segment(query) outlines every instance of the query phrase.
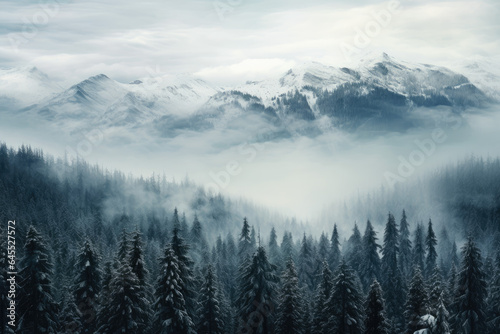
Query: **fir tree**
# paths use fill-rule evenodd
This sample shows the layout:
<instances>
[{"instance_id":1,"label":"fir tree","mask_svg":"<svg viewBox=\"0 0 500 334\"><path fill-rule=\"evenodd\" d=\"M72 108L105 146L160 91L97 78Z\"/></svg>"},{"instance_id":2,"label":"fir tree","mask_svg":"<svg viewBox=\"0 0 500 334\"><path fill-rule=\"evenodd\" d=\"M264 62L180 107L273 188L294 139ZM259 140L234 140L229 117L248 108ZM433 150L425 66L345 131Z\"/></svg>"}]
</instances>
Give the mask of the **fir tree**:
<instances>
[{"instance_id":1,"label":"fir tree","mask_svg":"<svg viewBox=\"0 0 500 334\"><path fill-rule=\"evenodd\" d=\"M420 329L425 328L425 326L422 322L421 317L428 313L428 301L427 290L423 278L422 273L419 266L415 266L413 276L409 286L408 298L407 298L405 315L407 322L407 334L412 334L416 331Z\"/></svg>"},{"instance_id":2,"label":"fir tree","mask_svg":"<svg viewBox=\"0 0 500 334\"><path fill-rule=\"evenodd\" d=\"M341 255L340 248L339 236L336 223L334 226L332 234L330 241L330 246L328 260L329 267L332 269L337 268L338 264L339 264Z\"/></svg>"},{"instance_id":3,"label":"fir tree","mask_svg":"<svg viewBox=\"0 0 500 334\"><path fill-rule=\"evenodd\" d=\"M363 301L356 275L354 271L350 269L346 262L342 260L339 266L336 277L333 284L333 288L329 298L326 304L326 310L329 315L329 318L324 329L324 333L349 334L359 334L363 333Z\"/></svg>"},{"instance_id":4,"label":"fir tree","mask_svg":"<svg viewBox=\"0 0 500 334\"><path fill-rule=\"evenodd\" d=\"M370 221L368 219L367 223L365 233L363 237L363 256L362 261L360 265L360 278L366 292L373 280L378 280L380 276L380 258L377 250L381 247L377 243L378 238L376 237L376 233L373 228Z\"/></svg>"},{"instance_id":5,"label":"fir tree","mask_svg":"<svg viewBox=\"0 0 500 334\"><path fill-rule=\"evenodd\" d=\"M450 328L448 320L449 314L444 304L444 294L442 294L438 300L437 312L436 317L436 322L433 328L432 329L432 334L450 334Z\"/></svg>"},{"instance_id":6,"label":"fir tree","mask_svg":"<svg viewBox=\"0 0 500 334\"><path fill-rule=\"evenodd\" d=\"M161 274L156 287L155 296L156 300L154 306L153 329L153 333L158 334L167 334L171 333L182 334L190 334L194 333L194 324L186 309L186 305L182 291L183 280L180 268L180 262L170 244L166 249L164 256L161 260L160 264L162 269Z\"/></svg>"},{"instance_id":7,"label":"fir tree","mask_svg":"<svg viewBox=\"0 0 500 334\"><path fill-rule=\"evenodd\" d=\"M292 257L292 259L296 259L295 254L293 238L292 234L289 232L285 231L283 235L281 246L281 253L284 259L285 258Z\"/></svg>"},{"instance_id":8,"label":"fir tree","mask_svg":"<svg viewBox=\"0 0 500 334\"><path fill-rule=\"evenodd\" d=\"M269 334L273 332L273 320L275 305L275 295L278 278L275 273L276 267L268 262L266 253L263 247L259 247L251 260L246 262L240 269L239 282L240 282L239 295L237 301L239 330L244 331L251 331L257 334Z\"/></svg>"},{"instance_id":9,"label":"fir tree","mask_svg":"<svg viewBox=\"0 0 500 334\"><path fill-rule=\"evenodd\" d=\"M485 300L487 296L486 285L482 268L482 261L480 251L470 237L462 249L462 262L460 271L457 282L457 293L455 303L455 308L456 314L454 320L454 328L458 334L480 334L486 331Z\"/></svg>"},{"instance_id":10,"label":"fir tree","mask_svg":"<svg viewBox=\"0 0 500 334\"><path fill-rule=\"evenodd\" d=\"M171 247L175 254L178 260L178 266L181 273L182 281L180 284L181 292L184 298L186 305L186 309L191 319L195 320L194 317L196 309L196 293L194 289L195 285L193 269L194 264L188 253L189 251L189 247L181 236L178 228L174 227L173 232Z\"/></svg>"},{"instance_id":11,"label":"fir tree","mask_svg":"<svg viewBox=\"0 0 500 334\"><path fill-rule=\"evenodd\" d=\"M116 265L118 269L110 284L110 299L106 306L107 310L105 314L108 318L103 320L103 324L97 332L105 334L126 333L132 333L136 334L148 332L150 315L148 302L138 279L127 262L122 262Z\"/></svg>"},{"instance_id":12,"label":"fir tree","mask_svg":"<svg viewBox=\"0 0 500 334\"><path fill-rule=\"evenodd\" d=\"M495 273L492 280L490 284L488 302L489 309L488 311L489 319L489 323L488 323L491 333L494 333L494 330L500 328L500 251L497 255L495 263Z\"/></svg>"},{"instance_id":13,"label":"fir tree","mask_svg":"<svg viewBox=\"0 0 500 334\"><path fill-rule=\"evenodd\" d=\"M248 223L247 219L245 216L243 223L243 225L242 230L240 234L239 241L238 254L240 259L240 263L241 263L247 259L253 252L253 247L251 237L250 227Z\"/></svg>"},{"instance_id":14,"label":"fir tree","mask_svg":"<svg viewBox=\"0 0 500 334\"><path fill-rule=\"evenodd\" d=\"M290 257L286 264L286 268L282 277L282 286L276 314L276 334L303 334L304 330L303 315L303 310L302 306L303 302L300 292L297 273L295 266L291 258Z\"/></svg>"},{"instance_id":15,"label":"fir tree","mask_svg":"<svg viewBox=\"0 0 500 334\"><path fill-rule=\"evenodd\" d=\"M298 273L299 283L301 287L307 287L312 292L315 288L315 273L316 275L315 266L314 253L311 245L305 234L304 234L301 245L298 261Z\"/></svg>"},{"instance_id":16,"label":"fir tree","mask_svg":"<svg viewBox=\"0 0 500 334\"><path fill-rule=\"evenodd\" d=\"M74 295L74 301L78 307L79 313L83 316L80 320L82 325L81 329L81 333L94 333L97 313L99 309L97 300L101 287L101 272L99 267L100 263L100 257L89 239L86 239L77 258L75 269L77 274L75 282Z\"/></svg>"},{"instance_id":17,"label":"fir tree","mask_svg":"<svg viewBox=\"0 0 500 334\"><path fill-rule=\"evenodd\" d=\"M428 280L429 286L429 302L428 304L430 312L433 316L437 316L438 307L439 309L440 298L445 295L445 289L442 281L442 277L441 272L438 266L435 266L432 275Z\"/></svg>"},{"instance_id":18,"label":"fir tree","mask_svg":"<svg viewBox=\"0 0 500 334\"><path fill-rule=\"evenodd\" d=\"M52 265L49 254L49 250L40 233L31 225L28 230L24 247L24 256L19 263L20 269L18 280L19 284L18 298L18 333L25 333L36 334L43 333L57 333L58 327L57 306L53 298L51 281L52 271Z\"/></svg>"},{"instance_id":19,"label":"fir tree","mask_svg":"<svg viewBox=\"0 0 500 334\"><path fill-rule=\"evenodd\" d=\"M418 224L415 231L414 239L413 246L414 244L413 261L413 265L415 265L419 266L422 271L425 270L425 248L424 243L423 228L421 224Z\"/></svg>"},{"instance_id":20,"label":"fir tree","mask_svg":"<svg viewBox=\"0 0 500 334\"><path fill-rule=\"evenodd\" d=\"M384 241L382 251L381 267L384 274L381 281L382 288L385 292L386 310L388 318L391 322L391 327L393 331L402 331L404 326L404 307L406 296L406 286L398 264L399 244L398 246L399 232L393 215L389 213L384 233Z\"/></svg>"},{"instance_id":21,"label":"fir tree","mask_svg":"<svg viewBox=\"0 0 500 334\"><path fill-rule=\"evenodd\" d=\"M66 286L63 290L63 299L61 303L61 310L59 313L59 325L60 325L58 333L68 333L68 334L77 332L82 333L85 327L82 326L81 320L82 316L77 306L76 305L75 300L71 292L70 288ZM90 320L93 321L94 319Z\"/></svg>"},{"instance_id":22,"label":"fir tree","mask_svg":"<svg viewBox=\"0 0 500 334\"><path fill-rule=\"evenodd\" d=\"M268 245L269 253L269 259L271 263L276 265L278 267L281 263L282 259L280 250L279 246L277 242L277 236L275 228L273 226L270 233L270 237Z\"/></svg>"},{"instance_id":23,"label":"fir tree","mask_svg":"<svg viewBox=\"0 0 500 334\"><path fill-rule=\"evenodd\" d=\"M327 263L323 261L322 271L314 302L314 306L312 330L313 333L322 333L325 327L328 320L329 316L326 311L325 307L330 295L333 285L333 275Z\"/></svg>"},{"instance_id":24,"label":"fir tree","mask_svg":"<svg viewBox=\"0 0 500 334\"><path fill-rule=\"evenodd\" d=\"M400 269L404 278L407 279L410 277L412 268L412 245L410 239L410 232L406 214L404 209L400 223L399 246L399 255L398 260Z\"/></svg>"},{"instance_id":25,"label":"fir tree","mask_svg":"<svg viewBox=\"0 0 500 334\"><path fill-rule=\"evenodd\" d=\"M214 269L211 265L208 265L205 275L205 280L200 292L199 299L199 307L198 314L199 316L197 330L197 334L224 334L225 322L222 303L221 302L221 296L219 291L217 278L215 274Z\"/></svg>"},{"instance_id":26,"label":"fir tree","mask_svg":"<svg viewBox=\"0 0 500 334\"><path fill-rule=\"evenodd\" d=\"M353 229L353 233L347 242L345 253L345 258L350 267L354 270L359 274L359 268L362 261L363 256L362 251L362 238L360 232L356 223L355 224Z\"/></svg>"},{"instance_id":27,"label":"fir tree","mask_svg":"<svg viewBox=\"0 0 500 334\"><path fill-rule=\"evenodd\" d=\"M380 285L377 280L374 280L370 288L367 299L365 305L365 313L366 315L364 325L365 323L365 334L389 334L389 324L386 318L385 309L385 302L382 295L382 290Z\"/></svg>"},{"instance_id":28,"label":"fir tree","mask_svg":"<svg viewBox=\"0 0 500 334\"><path fill-rule=\"evenodd\" d=\"M426 247L426 254L427 252L425 271L427 279L432 273L437 264L437 254L436 249L437 243L437 239L433 229L432 221L429 219L427 236L425 241Z\"/></svg>"}]
</instances>

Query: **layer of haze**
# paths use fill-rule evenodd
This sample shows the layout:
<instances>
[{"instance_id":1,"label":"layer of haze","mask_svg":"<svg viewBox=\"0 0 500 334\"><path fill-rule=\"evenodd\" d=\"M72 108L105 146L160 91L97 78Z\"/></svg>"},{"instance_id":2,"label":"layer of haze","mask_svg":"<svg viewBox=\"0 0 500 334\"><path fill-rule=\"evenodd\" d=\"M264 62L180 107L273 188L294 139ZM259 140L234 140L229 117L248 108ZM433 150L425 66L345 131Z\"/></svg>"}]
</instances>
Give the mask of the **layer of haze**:
<instances>
[{"instance_id":1,"label":"layer of haze","mask_svg":"<svg viewBox=\"0 0 500 334\"><path fill-rule=\"evenodd\" d=\"M97 144L81 152L84 159L108 169L117 169L127 173L147 176L164 173L170 178L180 181L186 177L213 190L217 178L220 185L215 190L236 196L242 196L259 204L274 208L290 216L295 215L301 219L314 221L328 204L353 197L357 193L364 194L382 186L390 188L386 173L401 176L398 170L402 159L408 160L423 157L422 161L416 160L415 169L409 176L405 174L402 182L415 181L421 176L446 164L456 162L472 154L485 157L496 157L500 155L498 124L500 124L500 115L497 108L491 111L468 115L459 130L453 130L455 122L439 121L425 130L413 130L405 134L388 134L368 139L358 138L338 132L323 135L315 138L299 137L257 144L251 143L261 124L235 130L213 130L200 133L186 132L173 139L156 139L138 134L106 132ZM1 139L14 146L26 144L44 148L51 154L60 157L66 152L71 152L85 141L82 133L69 137L41 124L30 124L24 120L4 122L0 127ZM430 143L436 129L442 132L431 154L423 153L415 141ZM428 110L425 112L436 113L440 110Z\"/></svg>"},{"instance_id":2,"label":"layer of haze","mask_svg":"<svg viewBox=\"0 0 500 334\"><path fill-rule=\"evenodd\" d=\"M413 0L372 1L319 0L307 1L191 0L147 1L115 0L93 1L49 0L39 1L26 0L22 1L3 1L0 10L0 67L35 65L45 72L53 74L65 84L72 84L100 72L125 83L148 75L151 68L161 73L194 73L217 84L234 84L282 73L294 64L312 60L339 66L348 65L370 51L385 51L399 59L446 66L476 56L493 57L500 54L500 6L498 0L456 1ZM371 37L346 57L341 46L356 46L359 31L369 32ZM376 13L383 18L380 24L376 24Z\"/></svg>"}]
</instances>

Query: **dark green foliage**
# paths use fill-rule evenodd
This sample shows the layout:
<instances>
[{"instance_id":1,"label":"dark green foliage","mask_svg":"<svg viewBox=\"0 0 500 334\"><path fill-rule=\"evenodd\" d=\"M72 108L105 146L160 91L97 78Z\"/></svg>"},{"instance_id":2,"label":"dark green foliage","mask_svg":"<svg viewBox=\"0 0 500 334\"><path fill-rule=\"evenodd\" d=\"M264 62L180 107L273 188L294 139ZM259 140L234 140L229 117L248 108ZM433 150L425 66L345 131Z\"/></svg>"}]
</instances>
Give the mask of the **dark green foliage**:
<instances>
[{"instance_id":1,"label":"dark green foliage","mask_svg":"<svg viewBox=\"0 0 500 334\"><path fill-rule=\"evenodd\" d=\"M414 249L413 256L413 265L415 265L419 266L420 270L425 270L425 252L423 228L422 224L418 224L415 231L413 246L414 245L413 251Z\"/></svg>"},{"instance_id":2,"label":"dark green foliage","mask_svg":"<svg viewBox=\"0 0 500 334\"><path fill-rule=\"evenodd\" d=\"M275 322L277 334L303 334L305 329L303 319L304 314L303 309L304 300L302 298L299 287L297 272L294 264L291 258L289 258L282 276L282 285L276 315L276 320Z\"/></svg>"},{"instance_id":3,"label":"dark green foliage","mask_svg":"<svg viewBox=\"0 0 500 334\"><path fill-rule=\"evenodd\" d=\"M432 221L429 219L427 236L425 241L427 257L426 256L425 271L427 279L432 273L437 264L437 253L436 249L437 243L437 239L433 229Z\"/></svg>"},{"instance_id":4,"label":"dark green foliage","mask_svg":"<svg viewBox=\"0 0 500 334\"><path fill-rule=\"evenodd\" d=\"M236 304L238 309L238 327L241 332L249 331L260 334L269 334L273 332L274 328L274 316L276 305L276 295L278 278L275 273L276 267L268 262L266 253L263 247L259 247L251 259L241 266L239 276L239 293Z\"/></svg>"},{"instance_id":5,"label":"dark green foliage","mask_svg":"<svg viewBox=\"0 0 500 334\"><path fill-rule=\"evenodd\" d=\"M243 261L253 253L254 249L252 242L251 233L250 227L246 218L245 216L243 223L243 226L239 237L238 254L241 262Z\"/></svg>"},{"instance_id":6,"label":"dark green foliage","mask_svg":"<svg viewBox=\"0 0 500 334\"><path fill-rule=\"evenodd\" d=\"M178 265L182 279L179 283L181 292L184 298L186 305L186 309L192 320L196 311L196 301L195 280L193 270L194 264L189 255L189 247L181 236L178 228L174 226L172 239L171 243L171 247L178 260Z\"/></svg>"},{"instance_id":7,"label":"dark green foliage","mask_svg":"<svg viewBox=\"0 0 500 334\"><path fill-rule=\"evenodd\" d=\"M140 288L140 283L127 262L122 262L117 265L117 270L110 284L110 292L109 301L105 306L107 319L104 320L104 324L99 328L98 332L103 334L126 333L132 333L137 334L147 332L150 324L150 305L146 297L144 290Z\"/></svg>"},{"instance_id":8,"label":"dark green foliage","mask_svg":"<svg viewBox=\"0 0 500 334\"><path fill-rule=\"evenodd\" d=\"M182 292L183 280L182 273L180 269L180 262L171 246L168 246L160 262L162 270L156 286L155 296L156 298L153 308L154 313L153 320L152 332L156 334L168 334L172 333L181 334L189 334L194 333L194 324L186 309L186 303Z\"/></svg>"},{"instance_id":9,"label":"dark green foliage","mask_svg":"<svg viewBox=\"0 0 500 334\"><path fill-rule=\"evenodd\" d=\"M329 267L333 269L333 268L337 268L338 265L340 261L341 256L340 247L339 236L336 223L334 226L332 234L330 241L330 245L328 261Z\"/></svg>"},{"instance_id":10,"label":"dark green foliage","mask_svg":"<svg viewBox=\"0 0 500 334\"><path fill-rule=\"evenodd\" d=\"M298 273L299 283L301 287L305 287L311 291L315 290L316 284L316 262L314 256L314 252L311 244L305 234L304 235L302 241L300 250L298 258Z\"/></svg>"},{"instance_id":11,"label":"dark green foliage","mask_svg":"<svg viewBox=\"0 0 500 334\"><path fill-rule=\"evenodd\" d=\"M200 291L199 298L199 306L198 313L199 317L198 321L197 330L197 334L224 334L225 324L225 316L223 312L222 299L218 288L218 284L214 269L210 264L206 270L204 283Z\"/></svg>"},{"instance_id":12,"label":"dark green foliage","mask_svg":"<svg viewBox=\"0 0 500 334\"><path fill-rule=\"evenodd\" d=\"M364 334L389 334L389 324L386 318L385 309L385 303L382 294L382 290L380 284L375 279L370 288L367 299L365 303L365 322L364 320L365 328Z\"/></svg>"},{"instance_id":13,"label":"dark green foliage","mask_svg":"<svg viewBox=\"0 0 500 334\"><path fill-rule=\"evenodd\" d=\"M405 210L403 210L402 217L400 223L399 246L399 258L398 256L399 266L402 274L405 279L409 279L411 274L412 266L412 245L410 239L410 232L406 214Z\"/></svg>"},{"instance_id":14,"label":"dark green foliage","mask_svg":"<svg viewBox=\"0 0 500 334\"><path fill-rule=\"evenodd\" d=\"M59 327L57 315L57 306L53 298L51 281L52 271L52 263L50 259L50 252L41 234L33 227L33 226L29 226L24 247L24 256L19 263L20 270L17 279L19 286L17 298L18 304L18 310L17 317L18 327L17 332L24 334L56 333Z\"/></svg>"},{"instance_id":15,"label":"dark green foliage","mask_svg":"<svg viewBox=\"0 0 500 334\"><path fill-rule=\"evenodd\" d=\"M455 308L456 314L454 318L454 328L457 334L483 334L486 330L486 306L485 301L487 296L486 283L484 279L483 265L480 251L475 244L470 236L467 242L462 249L462 261L457 281L457 290L455 300Z\"/></svg>"},{"instance_id":16,"label":"dark green foliage","mask_svg":"<svg viewBox=\"0 0 500 334\"><path fill-rule=\"evenodd\" d=\"M419 266L414 266L414 273L411 281L409 285L408 298L407 298L405 315L407 323L407 327L406 334L412 334L417 330L427 327L422 322L421 317L428 313L428 296L426 287L423 278L422 273Z\"/></svg>"},{"instance_id":17,"label":"dark green foliage","mask_svg":"<svg viewBox=\"0 0 500 334\"><path fill-rule=\"evenodd\" d=\"M374 280L378 280L380 277L380 259L378 254L378 250L381 246L377 242L378 239L370 221L368 220L364 236L362 241L363 243L363 250L362 248L363 255L359 270L360 274L360 278L363 285L364 290L367 291L370 285Z\"/></svg>"},{"instance_id":18,"label":"dark green foliage","mask_svg":"<svg viewBox=\"0 0 500 334\"><path fill-rule=\"evenodd\" d=\"M363 258L363 246L361 234L356 223L355 224L353 229L353 233L350 237L347 242L346 248L344 252L344 256L347 262L352 269L359 273L359 268Z\"/></svg>"},{"instance_id":19,"label":"dark green foliage","mask_svg":"<svg viewBox=\"0 0 500 334\"><path fill-rule=\"evenodd\" d=\"M359 334L363 333L363 299L355 272L350 268L344 260L342 260L337 271L337 275L334 280L333 288L325 308L329 316L329 318L324 329L324 333L349 334Z\"/></svg>"},{"instance_id":20,"label":"dark green foliage","mask_svg":"<svg viewBox=\"0 0 500 334\"><path fill-rule=\"evenodd\" d=\"M329 318L329 315L326 310L326 303L329 299L332 290L333 284L333 275L327 263L323 261L322 271L314 302L314 308L312 326L312 333L321 333L325 327L327 322Z\"/></svg>"},{"instance_id":21,"label":"dark green foliage","mask_svg":"<svg viewBox=\"0 0 500 334\"><path fill-rule=\"evenodd\" d=\"M81 324L81 333L93 333L96 329L96 320L98 309L98 297L101 287L100 257L89 239L86 239L77 258L77 261L75 265L76 277L74 289L74 300L82 317L80 320Z\"/></svg>"}]
</instances>

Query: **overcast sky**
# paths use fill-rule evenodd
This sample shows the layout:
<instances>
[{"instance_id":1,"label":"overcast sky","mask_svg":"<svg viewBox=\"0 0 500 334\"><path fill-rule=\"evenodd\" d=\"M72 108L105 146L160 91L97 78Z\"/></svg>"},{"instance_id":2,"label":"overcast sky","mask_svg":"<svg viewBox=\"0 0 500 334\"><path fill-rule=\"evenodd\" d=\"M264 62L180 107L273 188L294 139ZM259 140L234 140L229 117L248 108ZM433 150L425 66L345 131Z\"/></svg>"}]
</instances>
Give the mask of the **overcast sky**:
<instances>
[{"instance_id":1,"label":"overcast sky","mask_svg":"<svg viewBox=\"0 0 500 334\"><path fill-rule=\"evenodd\" d=\"M496 0L459 1L411 0L393 1L392 6L399 4L397 11L391 10L391 1L300 0L275 1L251 0L152 0L148 1L114 0L85 1L49 0L35 1L19 0L3 1L0 7L0 67L35 65L52 76L69 84L99 73L104 73L117 80L124 82L158 73L194 73L214 83L227 84L258 79L285 71L296 63L313 60L332 65L349 65L361 55L373 51L384 51L399 59L444 65L477 55L489 57L498 55L500 50L500 2ZM346 48L355 47L358 41L367 44L346 55ZM390 13L382 17L383 23L376 23L374 13ZM368 31L371 35L366 42L358 31Z\"/></svg>"}]
</instances>

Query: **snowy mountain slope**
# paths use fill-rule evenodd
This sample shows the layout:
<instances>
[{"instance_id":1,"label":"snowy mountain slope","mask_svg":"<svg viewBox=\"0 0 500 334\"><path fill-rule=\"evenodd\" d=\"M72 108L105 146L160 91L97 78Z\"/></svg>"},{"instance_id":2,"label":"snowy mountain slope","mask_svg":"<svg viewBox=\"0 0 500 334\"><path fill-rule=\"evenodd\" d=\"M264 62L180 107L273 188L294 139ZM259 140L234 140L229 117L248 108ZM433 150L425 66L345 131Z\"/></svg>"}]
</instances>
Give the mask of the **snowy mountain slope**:
<instances>
[{"instance_id":1,"label":"snowy mountain slope","mask_svg":"<svg viewBox=\"0 0 500 334\"><path fill-rule=\"evenodd\" d=\"M488 96L496 101L500 101L500 57L492 58L477 56L452 65L453 68L467 76L473 84L483 91Z\"/></svg>"},{"instance_id":2,"label":"snowy mountain slope","mask_svg":"<svg viewBox=\"0 0 500 334\"><path fill-rule=\"evenodd\" d=\"M308 62L290 69L281 75L262 81L248 82L240 86L220 88L188 75L174 76L166 75L141 79L126 84L117 82L102 74L91 77L64 90L50 82L48 77L34 68L4 71L0 77L1 94L9 98L0 99L0 106L5 106L17 99L22 99L21 111L33 117L40 117L71 132L77 129L99 126L105 128L125 127L130 130L140 128L155 135L171 137L176 135L181 130L200 131L245 125L259 119L273 128L290 129L301 134L316 134L336 128L352 131L362 130L403 131L421 124L414 110L418 108L434 108L430 115L441 112L445 108L459 115L471 107L483 107L494 101L496 87L492 84L498 77L483 66L469 65L468 69L474 79L473 83L464 75L443 67L424 64L416 64L397 60L384 53L360 59L358 66L351 68L329 66L314 62ZM26 90L33 91L23 99ZM488 94L484 93L481 88L487 89Z\"/></svg>"},{"instance_id":3,"label":"snowy mountain slope","mask_svg":"<svg viewBox=\"0 0 500 334\"><path fill-rule=\"evenodd\" d=\"M54 95L63 89L57 83L53 81L44 73L35 67L31 67L27 67L8 69L0 69L0 101L3 101L2 105L10 103L19 108L25 107L38 102L43 99Z\"/></svg>"},{"instance_id":4,"label":"snowy mountain slope","mask_svg":"<svg viewBox=\"0 0 500 334\"><path fill-rule=\"evenodd\" d=\"M221 120L225 117L224 110L230 110L234 115L236 107L248 112L265 109L269 115L273 114L286 123L291 119L297 120L314 121L328 117L335 126L352 130L362 127L374 128L381 126L399 131L416 125L415 120L409 120L411 112L415 107L430 107L447 106L456 110L462 110L471 107L481 107L492 101L463 75L443 67L398 61L384 53L373 57L362 59L356 68L338 68L313 62L304 64L291 69L279 77L259 82L249 82L210 99L201 110L219 110Z\"/></svg>"},{"instance_id":5,"label":"snowy mountain slope","mask_svg":"<svg viewBox=\"0 0 500 334\"><path fill-rule=\"evenodd\" d=\"M201 80L187 77L168 77L148 78L127 84L119 83L103 74L99 74L70 87L53 97L42 100L39 104L31 106L23 110L24 112L41 116L47 120L73 127L89 127L97 124L108 127L125 126L131 127L150 122L168 113L176 115L182 114L187 115L201 106L211 95L215 94L217 90Z\"/></svg>"}]
</instances>

